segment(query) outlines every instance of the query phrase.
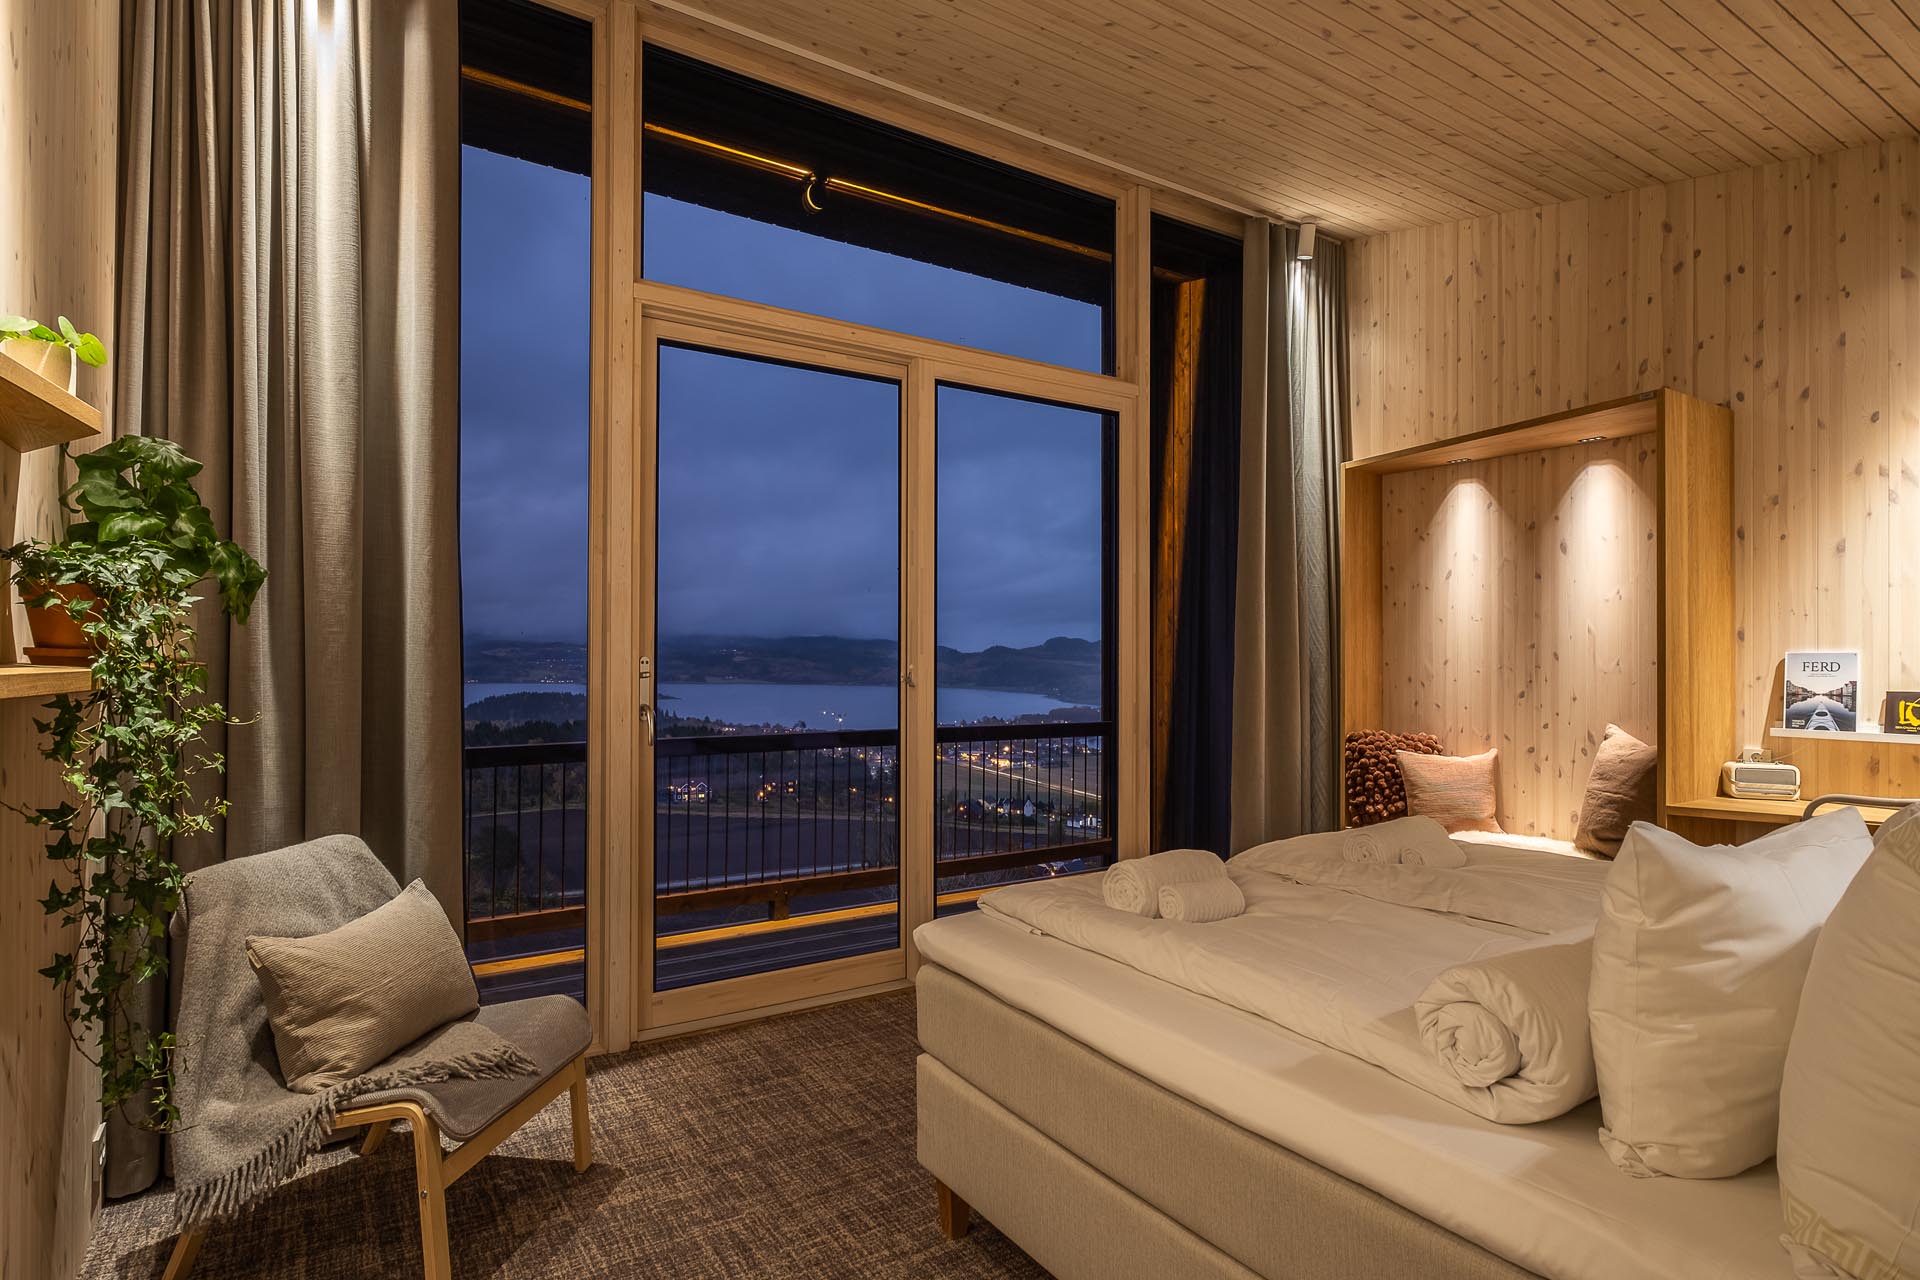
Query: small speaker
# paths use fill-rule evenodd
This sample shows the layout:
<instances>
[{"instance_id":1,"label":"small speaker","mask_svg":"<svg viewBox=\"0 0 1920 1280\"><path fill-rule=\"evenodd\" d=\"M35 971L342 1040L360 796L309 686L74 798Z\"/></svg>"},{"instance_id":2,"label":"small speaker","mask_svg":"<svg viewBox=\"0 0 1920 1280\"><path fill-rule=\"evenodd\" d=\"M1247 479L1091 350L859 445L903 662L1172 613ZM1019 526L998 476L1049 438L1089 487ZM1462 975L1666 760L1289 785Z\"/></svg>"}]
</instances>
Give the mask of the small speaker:
<instances>
[{"instance_id":1,"label":"small speaker","mask_svg":"<svg viewBox=\"0 0 1920 1280\"><path fill-rule=\"evenodd\" d=\"M1772 762L1728 761L1722 767L1722 790L1729 796L1739 798L1780 799L1798 799L1800 794L1800 771L1794 765Z\"/></svg>"}]
</instances>

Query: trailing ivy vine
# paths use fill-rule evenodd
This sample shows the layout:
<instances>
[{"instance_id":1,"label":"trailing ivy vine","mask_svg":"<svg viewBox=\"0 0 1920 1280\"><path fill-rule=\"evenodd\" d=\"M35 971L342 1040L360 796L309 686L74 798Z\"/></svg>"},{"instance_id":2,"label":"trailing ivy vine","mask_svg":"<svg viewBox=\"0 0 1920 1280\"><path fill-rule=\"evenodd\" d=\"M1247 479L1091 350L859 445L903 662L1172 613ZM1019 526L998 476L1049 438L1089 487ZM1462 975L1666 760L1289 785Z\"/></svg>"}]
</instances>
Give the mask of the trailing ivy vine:
<instances>
[{"instance_id":1,"label":"trailing ivy vine","mask_svg":"<svg viewBox=\"0 0 1920 1280\"><path fill-rule=\"evenodd\" d=\"M7 805L45 833L45 855L56 869L42 908L76 930L73 949L60 951L41 973L62 989L72 1039L100 1070L102 1107L123 1109L135 1124L164 1130L178 1120L171 1089L172 1034L141 1024L134 998L140 986L165 976L167 919L179 904L184 876L171 857L174 838L209 831L228 806L213 787L195 789L198 775L224 773L224 756L203 749L206 729L227 719L223 707L206 696L206 671L197 660L191 614L201 582L215 581L225 613L242 625L267 575L244 550L220 537L190 480L202 466L168 441L129 436L72 459L78 476L64 497L71 522L61 542L26 541L3 552L28 606L66 608L94 647L91 692L59 695L46 705L51 717L34 722L44 738L41 753L58 767L70 796L51 808ZM90 590L76 599L56 594L53 588L77 585Z\"/></svg>"}]
</instances>

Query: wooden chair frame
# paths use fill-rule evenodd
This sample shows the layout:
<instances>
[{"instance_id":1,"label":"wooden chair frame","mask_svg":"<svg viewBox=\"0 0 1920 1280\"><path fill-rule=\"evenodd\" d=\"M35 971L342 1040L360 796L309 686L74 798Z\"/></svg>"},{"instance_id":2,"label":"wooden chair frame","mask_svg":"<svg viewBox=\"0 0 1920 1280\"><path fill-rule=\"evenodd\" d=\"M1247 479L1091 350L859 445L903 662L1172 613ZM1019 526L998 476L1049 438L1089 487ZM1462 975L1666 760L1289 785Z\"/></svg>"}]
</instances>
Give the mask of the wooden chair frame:
<instances>
[{"instance_id":1,"label":"wooden chair frame","mask_svg":"<svg viewBox=\"0 0 1920 1280\"><path fill-rule=\"evenodd\" d=\"M365 1126L360 1155L370 1155L384 1142L393 1121L407 1121L413 1138L425 1280L451 1280L445 1190L563 1092L570 1093L574 1168L584 1173L593 1162L588 1103L586 1058L584 1053L540 1085L469 1140L450 1151L442 1151L440 1127L421 1106L408 1101L351 1109L337 1115L335 1131ZM210 1229L205 1225L188 1229L178 1237L162 1280L185 1280Z\"/></svg>"}]
</instances>

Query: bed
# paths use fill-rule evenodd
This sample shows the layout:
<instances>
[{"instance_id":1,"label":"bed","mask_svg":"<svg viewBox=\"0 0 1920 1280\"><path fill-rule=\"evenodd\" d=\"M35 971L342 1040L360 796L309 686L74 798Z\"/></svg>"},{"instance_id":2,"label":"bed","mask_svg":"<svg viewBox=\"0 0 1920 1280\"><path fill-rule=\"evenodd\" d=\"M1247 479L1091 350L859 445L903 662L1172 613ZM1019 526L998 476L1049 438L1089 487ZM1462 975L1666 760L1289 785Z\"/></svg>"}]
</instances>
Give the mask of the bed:
<instances>
[{"instance_id":1,"label":"bed","mask_svg":"<svg viewBox=\"0 0 1920 1280\"><path fill-rule=\"evenodd\" d=\"M1489 1122L1348 1053L986 910L935 921L917 931L921 1056L918 1063L919 1159L957 1204L971 1205L1058 1277L1421 1277L1705 1280L1786 1280L1777 1183L1770 1163L1735 1178L1706 1182L1631 1179L1611 1166L1595 1139L1597 1101L1540 1124Z\"/></svg>"}]
</instances>

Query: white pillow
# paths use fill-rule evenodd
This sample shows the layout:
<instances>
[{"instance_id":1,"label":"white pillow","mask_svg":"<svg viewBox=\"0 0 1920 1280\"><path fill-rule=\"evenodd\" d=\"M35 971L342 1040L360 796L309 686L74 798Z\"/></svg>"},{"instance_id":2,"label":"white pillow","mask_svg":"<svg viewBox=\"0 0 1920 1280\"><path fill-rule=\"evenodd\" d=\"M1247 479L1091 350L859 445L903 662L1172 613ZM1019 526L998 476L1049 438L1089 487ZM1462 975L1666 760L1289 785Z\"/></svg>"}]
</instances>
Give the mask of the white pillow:
<instances>
[{"instance_id":1,"label":"white pillow","mask_svg":"<svg viewBox=\"0 0 1920 1280\"><path fill-rule=\"evenodd\" d=\"M1614 1164L1636 1176L1722 1177L1739 1173L1775 1153L1781 1078L1802 987L1818 930L1873 847L1859 811L1847 808L1775 832L1742 846L1698 846L1648 823L1634 822L1606 879L1595 937L1589 1013L1603 1118L1600 1140Z\"/></svg>"},{"instance_id":2,"label":"white pillow","mask_svg":"<svg viewBox=\"0 0 1920 1280\"><path fill-rule=\"evenodd\" d=\"M1920 1275L1920 1009L1920 805L1914 805L1882 826L1873 854L1832 913L1816 945L1786 1063L1781 1096L1778 1169L1787 1227L1783 1240L1801 1277L1855 1277L1866 1280Z\"/></svg>"}]
</instances>

